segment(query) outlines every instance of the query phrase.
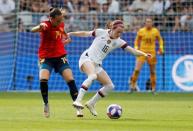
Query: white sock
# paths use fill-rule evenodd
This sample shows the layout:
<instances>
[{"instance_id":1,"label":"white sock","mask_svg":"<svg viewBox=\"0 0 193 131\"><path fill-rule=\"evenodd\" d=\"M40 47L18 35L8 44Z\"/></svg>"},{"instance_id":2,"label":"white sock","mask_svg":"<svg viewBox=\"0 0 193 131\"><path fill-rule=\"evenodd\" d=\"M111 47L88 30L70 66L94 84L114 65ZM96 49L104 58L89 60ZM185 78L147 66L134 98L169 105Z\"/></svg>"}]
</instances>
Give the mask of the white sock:
<instances>
[{"instance_id":1,"label":"white sock","mask_svg":"<svg viewBox=\"0 0 193 131\"><path fill-rule=\"evenodd\" d=\"M98 92L89 100L89 104L95 105L97 101L98 101L102 98L99 94Z\"/></svg>"},{"instance_id":2,"label":"white sock","mask_svg":"<svg viewBox=\"0 0 193 131\"><path fill-rule=\"evenodd\" d=\"M98 101L103 97L104 97L111 91L113 91L111 90L115 87L114 86L113 84L109 84L109 85L104 86L92 97L89 101L90 104L95 105L97 101Z\"/></svg>"},{"instance_id":3,"label":"white sock","mask_svg":"<svg viewBox=\"0 0 193 131\"><path fill-rule=\"evenodd\" d=\"M76 101L79 102L81 102L84 96L87 91L85 90L86 89L80 88Z\"/></svg>"}]
</instances>

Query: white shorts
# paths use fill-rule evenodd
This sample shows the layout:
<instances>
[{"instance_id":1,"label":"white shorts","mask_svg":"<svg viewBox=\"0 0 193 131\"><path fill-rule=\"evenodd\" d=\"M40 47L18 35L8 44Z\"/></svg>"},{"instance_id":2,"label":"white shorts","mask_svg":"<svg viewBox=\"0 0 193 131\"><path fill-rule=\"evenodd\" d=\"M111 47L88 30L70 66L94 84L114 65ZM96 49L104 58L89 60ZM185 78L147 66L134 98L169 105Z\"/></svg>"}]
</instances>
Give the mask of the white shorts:
<instances>
[{"instance_id":1,"label":"white shorts","mask_svg":"<svg viewBox=\"0 0 193 131\"><path fill-rule=\"evenodd\" d=\"M94 63L95 69L95 73L98 74L104 69L102 68L101 64L98 64L93 61L93 59L92 61L88 55L87 51L84 51L80 57L79 62L79 66L80 72L81 70L82 72L81 67L84 63L88 61Z\"/></svg>"}]
</instances>

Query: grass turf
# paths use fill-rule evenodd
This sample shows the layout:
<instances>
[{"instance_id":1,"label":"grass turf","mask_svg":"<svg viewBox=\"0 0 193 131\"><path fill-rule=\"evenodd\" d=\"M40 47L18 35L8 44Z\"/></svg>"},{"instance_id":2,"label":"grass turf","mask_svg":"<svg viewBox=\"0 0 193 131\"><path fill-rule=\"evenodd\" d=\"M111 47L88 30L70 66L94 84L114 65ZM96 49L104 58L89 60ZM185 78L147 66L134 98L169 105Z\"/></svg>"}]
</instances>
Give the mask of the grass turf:
<instances>
[{"instance_id":1,"label":"grass turf","mask_svg":"<svg viewBox=\"0 0 193 131\"><path fill-rule=\"evenodd\" d=\"M98 112L99 116L95 117L91 115L87 109L84 110L85 118L76 118L75 111L72 107L72 102L68 93L50 93L49 96L51 112L51 118L44 118L42 114L43 107L41 98L39 93L28 93L0 92L0 131L193 131L193 94L189 93L161 93L155 96L149 93L137 93L133 94L123 93L112 93L106 98L102 100L97 104L96 109ZM117 120L112 120L107 117L106 113L106 109L108 105L113 103L116 103L121 105L123 109L123 114L121 118ZM85 96L85 101L89 99L93 94L90 93Z\"/></svg>"}]
</instances>

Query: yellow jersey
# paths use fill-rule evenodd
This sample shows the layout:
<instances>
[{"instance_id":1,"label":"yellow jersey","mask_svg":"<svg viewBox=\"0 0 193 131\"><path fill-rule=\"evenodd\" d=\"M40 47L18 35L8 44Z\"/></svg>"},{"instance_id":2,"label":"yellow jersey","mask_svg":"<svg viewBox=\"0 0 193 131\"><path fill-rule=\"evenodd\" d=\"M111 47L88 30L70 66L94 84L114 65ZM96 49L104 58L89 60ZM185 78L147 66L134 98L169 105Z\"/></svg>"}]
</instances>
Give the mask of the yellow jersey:
<instances>
[{"instance_id":1,"label":"yellow jersey","mask_svg":"<svg viewBox=\"0 0 193 131\"><path fill-rule=\"evenodd\" d=\"M159 51L160 49L163 53L164 52L163 49L163 40L158 29L154 27L153 27L149 30L148 31L146 27L144 27L140 29L137 34L135 41L135 48L147 53L156 53L156 40L160 41L159 42Z\"/></svg>"}]
</instances>

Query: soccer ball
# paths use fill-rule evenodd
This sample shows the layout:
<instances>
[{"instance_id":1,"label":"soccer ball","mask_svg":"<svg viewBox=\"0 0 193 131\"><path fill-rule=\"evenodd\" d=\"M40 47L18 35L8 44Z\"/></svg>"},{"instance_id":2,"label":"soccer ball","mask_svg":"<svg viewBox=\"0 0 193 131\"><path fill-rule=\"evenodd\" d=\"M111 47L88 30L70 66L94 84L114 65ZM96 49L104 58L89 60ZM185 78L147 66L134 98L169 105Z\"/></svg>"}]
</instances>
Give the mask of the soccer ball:
<instances>
[{"instance_id":1,"label":"soccer ball","mask_svg":"<svg viewBox=\"0 0 193 131\"><path fill-rule=\"evenodd\" d=\"M121 117L122 113L122 109L120 105L116 104L112 104L108 106L107 110L107 114L110 119L119 119Z\"/></svg>"}]
</instances>

